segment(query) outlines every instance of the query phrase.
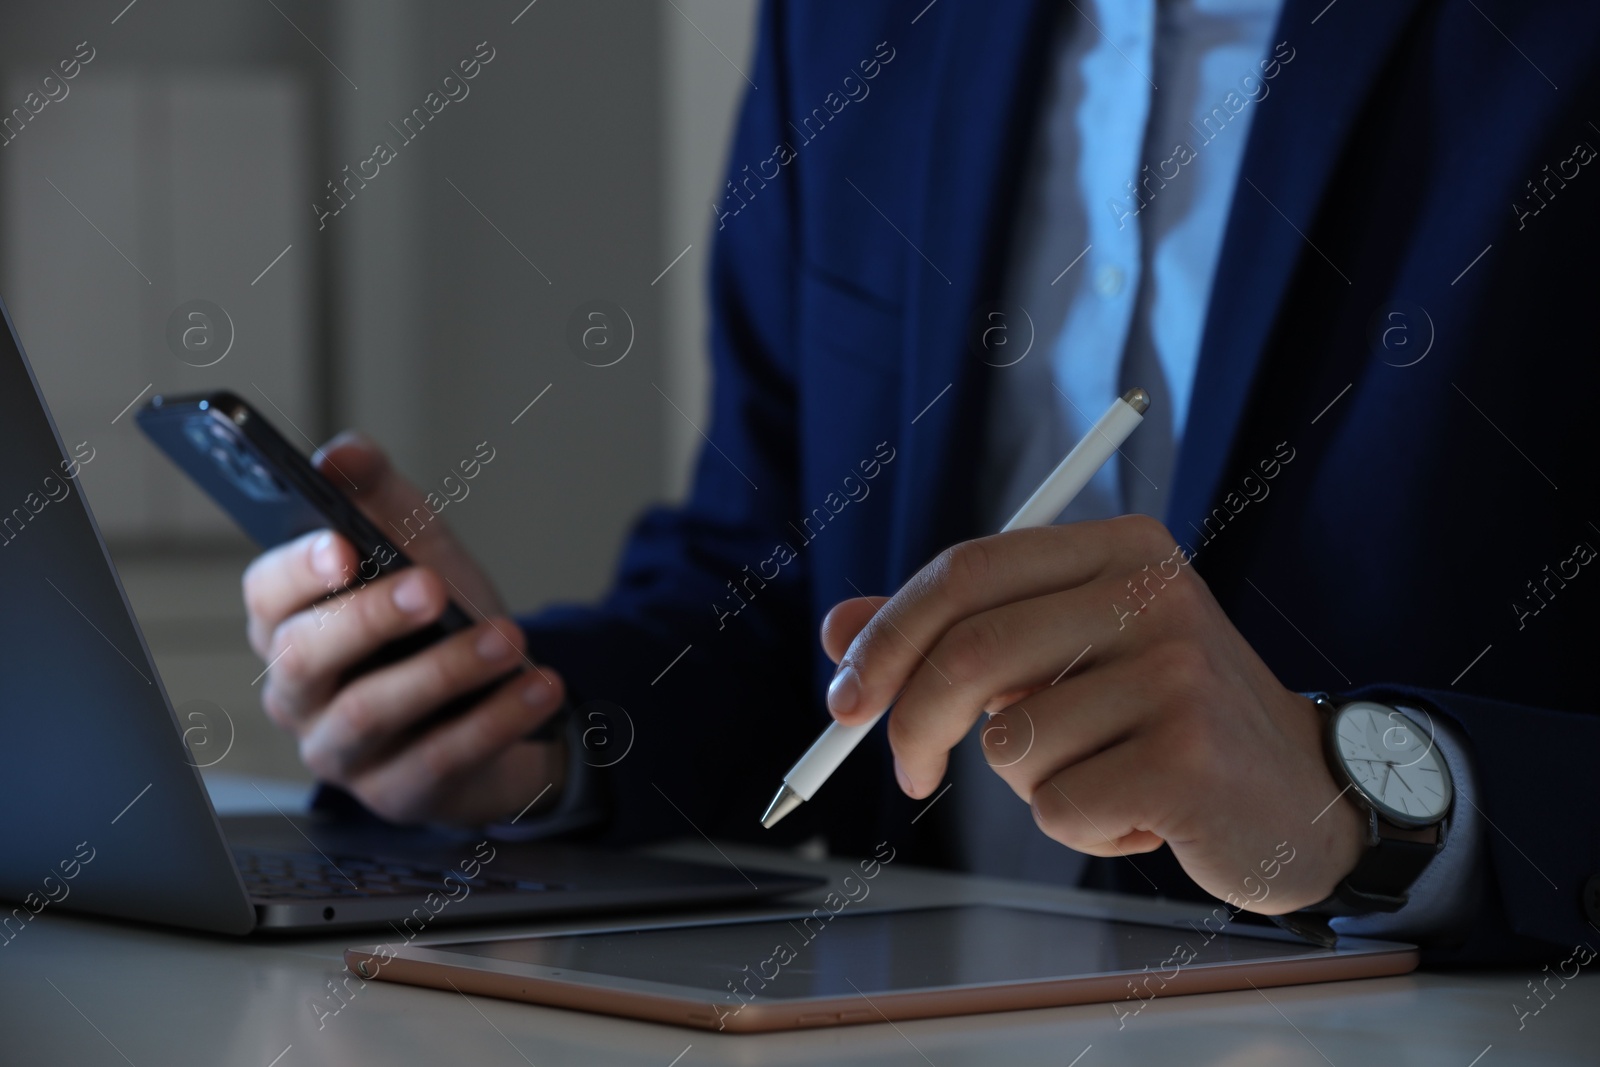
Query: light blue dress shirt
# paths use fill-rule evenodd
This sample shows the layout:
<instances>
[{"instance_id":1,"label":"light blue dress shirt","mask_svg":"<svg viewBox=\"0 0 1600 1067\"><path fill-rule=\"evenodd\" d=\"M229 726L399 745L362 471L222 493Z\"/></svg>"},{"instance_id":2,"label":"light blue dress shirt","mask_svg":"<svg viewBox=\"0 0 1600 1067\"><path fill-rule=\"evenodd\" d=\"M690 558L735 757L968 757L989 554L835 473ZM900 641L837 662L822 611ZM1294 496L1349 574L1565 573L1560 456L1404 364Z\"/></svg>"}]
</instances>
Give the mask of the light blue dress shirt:
<instances>
[{"instance_id":1,"label":"light blue dress shirt","mask_svg":"<svg viewBox=\"0 0 1600 1067\"><path fill-rule=\"evenodd\" d=\"M1177 449L1182 440L1217 260L1255 108L1273 89L1274 78L1292 75L1293 44L1270 40L1282 0L1080 0L1059 18L1040 120L1021 189L1006 283L1006 347L997 349L980 504L988 527L998 530L1114 398L1136 384L1152 394L1151 409L1117 463L1107 464L1060 518L1066 522L1134 512L1164 516ZM1072 883L1081 873L1085 858L1043 837L1010 789L987 767L975 730L956 751L954 800L963 856L969 868L985 874ZM1413 888L1413 905L1380 924L1390 933L1446 928L1457 914L1478 850L1470 772L1461 743L1441 729L1441 746L1456 773L1459 799L1451 844Z\"/></svg>"},{"instance_id":2,"label":"light blue dress shirt","mask_svg":"<svg viewBox=\"0 0 1600 1067\"><path fill-rule=\"evenodd\" d=\"M990 410L985 509L988 524L997 530L1113 399L1132 385L1143 386L1154 399L1144 425L1126 450L1133 461L1106 465L1064 518L1104 517L1132 510L1161 515L1168 495L1173 454L1182 439L1212 280L1256 103L1272 91L1261 62L1272 63L1269 40L1281 0L1088 0L1063 12L1054 40L1054 62L1021 196L1007 284L1010 342L1021 344L1030 326L1035 350L997 374ZM1278 77L1286 72L1280 62L1268 68Z\"/></svg>"}]
</instances>

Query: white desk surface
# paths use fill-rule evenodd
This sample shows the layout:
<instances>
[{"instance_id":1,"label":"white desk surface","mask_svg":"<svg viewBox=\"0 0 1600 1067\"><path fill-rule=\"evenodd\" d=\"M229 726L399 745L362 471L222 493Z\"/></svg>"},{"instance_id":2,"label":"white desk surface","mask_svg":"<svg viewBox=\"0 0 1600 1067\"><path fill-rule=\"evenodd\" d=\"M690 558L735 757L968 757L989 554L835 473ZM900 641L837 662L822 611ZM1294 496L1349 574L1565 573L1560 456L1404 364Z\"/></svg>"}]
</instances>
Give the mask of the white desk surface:
<instances>
[{"instance_id":1,"label":"white desk surface","mask_svg":"<svg viewBox=\"0 0 1600 1067\"><path fill-rule=\"evenodd\" d=\"M1522 1003L1535 969L1435 974L1156 999L1122 1026L1107 1004L760 1035L727 1035L375 982L358 989L344 1009L319 1021L313 1002L344 976L342 948L382 940L370 932L307 940L235 940L78 917L50 909L0 951L0 1065L300 1067L309 1064L399 1064L564 1067L595 1064L647 1067L700 1067L711 1064L1099 1067L1109 1065L1366 1067L1379 1064L1479 1066L1600 1064L1600 975L1586 968L1519 1029L1513 1002ZM1095 894L956 876L891 865L872 884L871 903L906 905L1010 899L1096 902ZM851 865L834 862L809 864L786 855L723 846L728 857L741 865L814 870L837 883ZM514 926L445 930L420 941L515 932ZM714 862L723 860L702 842L657 851Z\"/></svg>"}]
</instances>

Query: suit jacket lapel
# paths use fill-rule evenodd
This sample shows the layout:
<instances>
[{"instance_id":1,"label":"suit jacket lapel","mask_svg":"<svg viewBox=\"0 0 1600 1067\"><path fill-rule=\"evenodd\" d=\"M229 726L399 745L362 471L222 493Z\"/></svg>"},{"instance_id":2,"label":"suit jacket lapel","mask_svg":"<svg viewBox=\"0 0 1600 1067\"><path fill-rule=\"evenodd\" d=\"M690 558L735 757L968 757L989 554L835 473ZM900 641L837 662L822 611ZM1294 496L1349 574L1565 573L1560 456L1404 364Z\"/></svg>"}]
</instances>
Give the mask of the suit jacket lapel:
<instances>
[{"instance_id":1,"label":"suit jacket lapel","mask_svg":"<svg viewBox=\"0 0 1600 1067\"><path fill-rule=\"evenodd\" d=\"M1274 38L1295 49L1290 64L1283 68L1254 118L1213 286L1197 371L1167 519L1178 539L1207 513L1221 490L1239 424L1288 284L1302 262L1309 264L1317 285L1346 286L1353 284L1311 246L1307 236L1344 144L1391 50L1416 8L1416 0L1389 0L1377 5L1328 5L1325 0L1288 0Z\"/></svg>"}]
</instances>

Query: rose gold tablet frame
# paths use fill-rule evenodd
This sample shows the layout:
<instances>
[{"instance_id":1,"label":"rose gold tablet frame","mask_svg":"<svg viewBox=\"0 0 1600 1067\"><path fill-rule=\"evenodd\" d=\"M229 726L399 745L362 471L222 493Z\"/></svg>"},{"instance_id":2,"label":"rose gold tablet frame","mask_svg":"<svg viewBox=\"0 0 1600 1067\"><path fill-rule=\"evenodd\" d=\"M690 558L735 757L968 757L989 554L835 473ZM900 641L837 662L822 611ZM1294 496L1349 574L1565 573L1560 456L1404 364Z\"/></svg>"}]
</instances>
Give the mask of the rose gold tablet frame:
<instances>
[{"instance_id":1,"label":"rose gold tablet frame","mask_svg":"<svg viewBox=\"0 0 1600 1067\"><path fill-rule=\"evenodd\" d=\"M714 1000L702 989L455 954L443 944L349 948L343 955L348 968L361 977L717 1031L748 1033L1124 1001L1133 983L1155 976L1151 970L1111 972L1088 976L874 993L870 1005L862 995L797 999ZM1346 938L1335 951L1306 945L1304 955L1259 960L1188 964L1163 981L1150 996L1169 996L1400 975L1416 969L1420 957L1414 945ZM556 937L707 924L703 920L607 930L579 930L521 936ZM1282 941L1269 933L1264 939L1246 933L1231 936Z\"/></svg>"}]
</instances>

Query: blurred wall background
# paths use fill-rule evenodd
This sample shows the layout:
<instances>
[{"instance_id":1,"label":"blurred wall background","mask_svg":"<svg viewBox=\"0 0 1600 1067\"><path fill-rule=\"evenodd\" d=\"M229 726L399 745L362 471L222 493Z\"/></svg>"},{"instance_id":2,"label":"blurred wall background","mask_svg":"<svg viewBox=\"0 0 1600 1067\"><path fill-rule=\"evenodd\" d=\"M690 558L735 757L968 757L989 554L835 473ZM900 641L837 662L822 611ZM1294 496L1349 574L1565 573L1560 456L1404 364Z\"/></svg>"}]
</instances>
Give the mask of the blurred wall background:
<instances>
[{"instance_id":1,"label":"blurred wall background","mask_svg":"<svg viewBox=\"0 0 1600 1067\"><path fill-rule=\"evenodd\" d=\"M0 6L0 289L65 439L95 448L81 479L176 706L223 708L233 745L212 771L304 778L292 746L258 711L260 663L246 646L237 581L254 550L142 437L132 415L150 395L231 388L307 451L344 426L365 428L426 488L488 440L497 458L444 513L520 610L602 591L629 522L645 504L682 495L707 405L704 293L715 197L734 111L747 83L755 0L434 0L251 0L225 5L189 0Z\"/></svg>"}]
</instances>

